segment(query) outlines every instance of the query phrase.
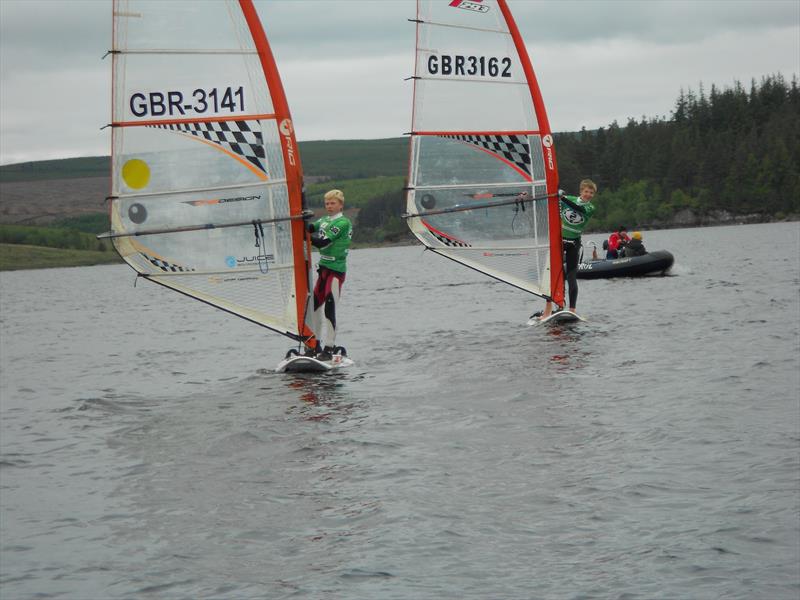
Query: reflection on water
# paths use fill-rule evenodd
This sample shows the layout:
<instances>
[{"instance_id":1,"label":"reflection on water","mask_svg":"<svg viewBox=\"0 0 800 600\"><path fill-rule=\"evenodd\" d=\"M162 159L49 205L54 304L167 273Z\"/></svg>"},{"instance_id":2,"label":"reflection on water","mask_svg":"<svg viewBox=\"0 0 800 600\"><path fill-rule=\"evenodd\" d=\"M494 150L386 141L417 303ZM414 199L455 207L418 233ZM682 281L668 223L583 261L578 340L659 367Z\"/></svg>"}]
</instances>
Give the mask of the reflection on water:
<instances>
[{"instance_id":1,"label":"reflection on water","mask_svg":"<svg viewBox=\"0 0 800 600\"><path fill-rule=\"evenodd\" d=\"M286 379L286 386L305 406L300 406L300 413L309 420L324 421L334 416L339 417L346 417L352 414L356 404L346 397L347 391L345 385L348 376L341 372L336 371L323 374L290 374Z\"/></svg>"},{"instance_id":2,"label":"reflection on water","mask_svg":"<svg viewBox=\"0 0 800 600\"><path fill-rule=\"evenodd\" d=\"M548 341L558 348L558 352L550 355L549 361L563 370L583 369L591 358L591 346L582 343L582 338L590 332L590 328L585 324L577 323L572 325L560 326L549 326L546 330Z\"/></svg>"}]
</instances>

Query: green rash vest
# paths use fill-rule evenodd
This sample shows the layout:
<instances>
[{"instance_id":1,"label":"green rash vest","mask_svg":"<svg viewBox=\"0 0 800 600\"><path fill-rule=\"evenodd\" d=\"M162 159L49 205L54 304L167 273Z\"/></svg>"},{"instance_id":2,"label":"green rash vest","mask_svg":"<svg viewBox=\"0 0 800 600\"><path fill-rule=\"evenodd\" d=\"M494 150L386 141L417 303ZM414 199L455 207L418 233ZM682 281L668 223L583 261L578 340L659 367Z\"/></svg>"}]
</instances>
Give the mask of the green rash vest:
<instances>
[{"instance_id":1,"label":"green rash vest","mask_svg":"<svg viewBox=\"0 0 800 600\"><path fill-rule=\"evenodd\" d=\"M327 215L314 222L315 232L332 242L328 245L319 249L320 255L319 266L341 273L346 272L346 261L352 237L352 226L350 220L341 213L331 216Z\"/></svg>"},{"instance_id":2,"label":"green rash vest","mask_svg":"<svg viewBox=\"0 0 800 600\"><path fill-rule=\"evenodd\" d=\"M559 202L562 226L562 238L572 240L580 238L582 232L596 208L591 202L582 202L578 196L565 196L569 203L562 200ZM575 206L569 206L570 202Z\"/></svg>"}]
</instances>

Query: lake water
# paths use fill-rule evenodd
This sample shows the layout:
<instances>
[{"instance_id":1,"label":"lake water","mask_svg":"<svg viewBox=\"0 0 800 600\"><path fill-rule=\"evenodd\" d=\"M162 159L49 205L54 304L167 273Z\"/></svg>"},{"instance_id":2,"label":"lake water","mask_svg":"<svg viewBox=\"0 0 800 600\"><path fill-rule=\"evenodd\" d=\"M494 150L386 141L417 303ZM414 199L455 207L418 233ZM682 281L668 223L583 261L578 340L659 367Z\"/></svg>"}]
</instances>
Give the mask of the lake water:
<instances>
[{"instance_id":1,"label":"lake water","mask_svg":"<svg viewBox=\"0 0 800 600\"><path fill-rule=\"evenodd\" d=\"M589 321L569 328L526 328L525 321L543 302L414 246L353 251L340 312L340 337L357 366L325 377L272 373L290 341L143 280L134 288L134 272L124 265L0 273L0 450L0 598L142 599L146 598L547 599L797 599L800 594L800 223L777 224L645 232L646 247L671 250L677 258L672 277L581 281L578 309Z\"/></svg>"}]
</instances>

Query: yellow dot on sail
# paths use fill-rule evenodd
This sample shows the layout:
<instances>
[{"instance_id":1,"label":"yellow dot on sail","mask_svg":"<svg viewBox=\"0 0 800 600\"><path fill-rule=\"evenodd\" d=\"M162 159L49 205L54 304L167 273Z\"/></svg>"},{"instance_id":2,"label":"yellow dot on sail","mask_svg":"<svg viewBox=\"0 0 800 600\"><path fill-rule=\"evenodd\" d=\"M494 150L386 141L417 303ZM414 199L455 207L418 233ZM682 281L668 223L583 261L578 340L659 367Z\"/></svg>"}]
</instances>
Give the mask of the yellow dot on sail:
<instances>
[{"instance_id":1,"label":"yellow dot on sail","mask_svg":"<svg viewBox=\"0 0 800 600\"><path fill-rule=\"evenodd\" d=\"M124 164L122 170L122 178L129 187L135 189L141 189L148 185L150 177L150 170L147 164L143 161L139 159L131 159Z\"/></svg>"}]
</instances>

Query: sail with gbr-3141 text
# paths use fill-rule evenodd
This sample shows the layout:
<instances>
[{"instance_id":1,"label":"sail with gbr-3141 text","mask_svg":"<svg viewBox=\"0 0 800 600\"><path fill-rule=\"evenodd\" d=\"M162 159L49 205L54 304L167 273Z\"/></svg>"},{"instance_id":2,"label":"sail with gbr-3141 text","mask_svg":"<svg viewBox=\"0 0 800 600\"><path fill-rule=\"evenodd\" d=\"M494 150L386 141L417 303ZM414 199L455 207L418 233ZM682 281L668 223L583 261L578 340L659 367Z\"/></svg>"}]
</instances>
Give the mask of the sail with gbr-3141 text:
<instances>
[{"instance_id":1,"label":"sail with gbr-3141 text","mask_svg":"<svg viewBox=\"0 0 800 600\"><path fill-rule=\"evenodd\" d=\"M144 278L300 341L312 336L306 322L310 281L310 249L303 225L302 171L289 109L272 53L251 0L227 0L214 2L119 0L113 1L112 150L111 231L106 234L125 261Z\"/></svg>"}]
</instances>

